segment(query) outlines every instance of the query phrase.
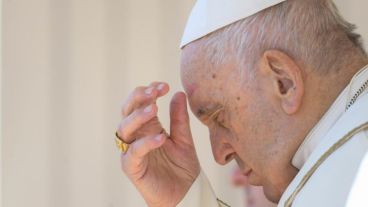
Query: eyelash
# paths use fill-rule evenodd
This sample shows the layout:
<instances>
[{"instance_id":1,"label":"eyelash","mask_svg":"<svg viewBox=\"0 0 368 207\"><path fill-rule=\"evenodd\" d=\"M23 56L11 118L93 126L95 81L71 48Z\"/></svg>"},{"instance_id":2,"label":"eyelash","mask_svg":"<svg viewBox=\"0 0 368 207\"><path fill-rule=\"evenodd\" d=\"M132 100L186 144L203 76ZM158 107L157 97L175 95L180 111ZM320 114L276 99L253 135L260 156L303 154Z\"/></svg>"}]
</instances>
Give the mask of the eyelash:
<instances>
[{"instance_id":1,"label":"eyelash","mask_svg":"<svg viewBox=\"0 0 368 207\"><path fill-rule=\"evenodd\" d=\"M217 125L223 128L228 129L224 124L224 120L222 119L221 121L219 117L220 117L220 113L216 115L215 119L214 119Z\"/></svg>"}]
</instances>

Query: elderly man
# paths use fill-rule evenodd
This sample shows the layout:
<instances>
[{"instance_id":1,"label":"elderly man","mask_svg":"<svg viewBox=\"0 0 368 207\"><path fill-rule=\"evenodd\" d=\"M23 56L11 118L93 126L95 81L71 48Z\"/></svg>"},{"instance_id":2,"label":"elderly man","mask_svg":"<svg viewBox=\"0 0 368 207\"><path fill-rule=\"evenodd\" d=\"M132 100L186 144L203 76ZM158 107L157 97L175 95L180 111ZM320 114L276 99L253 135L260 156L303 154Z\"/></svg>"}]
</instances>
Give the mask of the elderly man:
<instances>
[{"instance_id":1,"label":"elderly man","mask_svg":"<svg viewBox=\"0 0 368 207\"><path fill-rule=\"evenodd\" d=\"M209 0L199 0L193 10L188 22L182 43L181 78L186 94L179 92L171 99L171 126L168 134L164 131L158 119L155 101L169 91L168 84L156 82L147 87L139 87L128 97L122 110L123 118L117 133L119 147L122 152L122 168L141 194L149 206L174 206L184 204L191 207L200 206L227 206L214 195L206 178L201 171L193 143L186 105L186 95L192 111L209 129L213 154L219 164L224 165L235 159L244 174L252 185L263 186L266 197L280 206L331 207L346 206L350 198L356 197L351 190L363 159L368 150L368 58L361 44L359 35L353 33L354 27L341 17L331 0L233 0L229 1Z\"/></svg>"}]
</instances>

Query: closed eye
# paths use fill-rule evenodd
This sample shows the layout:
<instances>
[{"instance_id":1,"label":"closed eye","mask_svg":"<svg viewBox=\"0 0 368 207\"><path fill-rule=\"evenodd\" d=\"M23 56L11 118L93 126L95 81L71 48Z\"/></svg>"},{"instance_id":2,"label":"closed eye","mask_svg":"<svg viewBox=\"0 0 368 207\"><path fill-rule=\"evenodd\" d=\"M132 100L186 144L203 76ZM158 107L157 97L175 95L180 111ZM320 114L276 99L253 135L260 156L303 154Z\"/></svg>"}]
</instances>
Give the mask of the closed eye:
<instances>
[{"instance_id":1,"label":"closed eye","mask_svg":"<svg viewBox=\"0 0 368 207\"><path fill-rule=\"evenodd\" d=\"M209 116L208 120L216 120L221 111L225 108L223 107L222 107L218 109Z\"/></svg>"},{"instance_id":2,"label":"closed eye","mask_svg":"<svg viewBox=\"0 0 368 207\"><path fill-rule=\"evenodd\" d=\"M225 119L224 121L223 114L220 113L223 112L224 108L225 107L222 107L218 109L209 117L209 120L213 120L217 125L223 128L227 129L227 128L224 123Z\"/></svg>"}]
</instances>

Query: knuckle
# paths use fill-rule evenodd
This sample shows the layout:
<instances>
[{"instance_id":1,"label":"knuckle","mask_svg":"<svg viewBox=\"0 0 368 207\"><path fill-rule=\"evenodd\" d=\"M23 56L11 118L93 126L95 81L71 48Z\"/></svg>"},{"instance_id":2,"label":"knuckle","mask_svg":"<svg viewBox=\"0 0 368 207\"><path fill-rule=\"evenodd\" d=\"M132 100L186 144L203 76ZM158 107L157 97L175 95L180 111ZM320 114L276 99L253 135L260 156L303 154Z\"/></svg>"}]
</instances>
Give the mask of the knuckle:
<instances>
[{"instance_id":1,"label":"knuckle","mask_svg":"<svg viewBox=\"0 0 368 207\"><path fill-rule=\"evenodd\" d=\"M121 110L123 117L125 117L129 115L129 113L130 107L132 103L131 104L131 99L129 96L124 102L122 106Z\"/></svg>"},{"instance_id":2,"label":"knuckle","mask_svg":"<svg viewBox=\"0 0 368 207\"><path fill-rule=\"evenodd\" d=\"M144 91L145 91L146 87L142 87L138 89L137 90L134 94L133 93L132 100L133 104L141 104L141 102L145 100L147 97Z\"/></svg>"},{"instance_id":3,"label":"knuckle","mask_svg":"<svg viewBox=\"0 0 368 207\"><path fill-rule=\"evenodd\" d=\"M126 141L127 138L129 138L129 134L130 134L126 128L125 129L124 124L123 124L119 127L118 132L118 134L121 140L122 139L124 141Z\"/></svg>"},{"instance_id":4,"label":"knuckle","mask_svg":"<svg viewBox=\"0 0 368 207\"><path fill-rule=\"evenodd\" d=\"M134 134L139 133L139 130L144 123L146 122L146 118L145 114L142 114L141 111L137 110L135 111L125 118L124 118L120 124L118 129L119 135L124 141L129 142L133 138Z\"/></svg>"},{"instance_id":5,"label":"knuckle","mask_svg":"<svg viewBox=\"0 0 368 207\"><path fill-rule=\"evenodd\" d=\"M142 109L138 110L137 110L132 113L129 117L129 121L128 121L132 127L137 128L137 129L145 123L143 122L146 122L147 115L145 113Z\"/></svg>"},{"instance_id":6,"label":"knuckle","mask_svg":"<svg viewBox=\"0 0 368 207\"><path fill-rule=\"evenodd\" d=\"M123 129L121 125L122 124L120 124L117 130L117 136L119 136L119 138L122 138L122 135Z\"/></svg>"},{"instance_id":7,"label":"knuckle","mask_svg":"<svg viewBox=\"0 0 368 207\"><path fill-rule=\"evenodd\" d=\"M130 102L129 104L129 99L126 99L121 108L121 112L123 116L124 117L128 116L129 111L128 113Z\"/></svg>"},{"instance_id":8,"label":"knuckle","mask_svg":"<svg viewBox=\"0 0 368 207\"><path fill-rule=\"evenodd\" d=\"M122 107L121 112L123 116L124 117L128 116L130 112L132 103L130 95L125 101Z\"/></svg>"},{"instance_id":9,"label":"knuckle","mask_svg":"<svg viewBox=\"0 0 368 207\"><path fill-rule=\"evenodd\" d=\"M146 116L144 111L142 110L136 113L134 119L135 117L136 123L140 124L144 124L143 123L145 120Z\"/></svg>"},{"instance_id":10,"label":"knuckle","mask_svg":"<svg viewBox=\"0 0 368 207\"><path fill-rule=\"evenodd\" d=\"M127 142L127 138L128 140L130 136L130 133L126 130L122 130L121 133L121 140L122 138L124 142Z\"/></svg>"},{"instance_id":11,"label":"knuckle","mask_svg":"<svg viewBox=\"0 0 368 207\"><path fill-rule=\"evenodd\" d=\"M134 95L133 100L134 103L138 103L142 101L143 99L144 101L144 95L142 90L141 92Z\"/></svg>"},{"instance_id":12,"label":"knuckle","mask_svg":"<svg viewBox=\"0 0 368 207\"><path fill-rule=\"evenodd\" d=\"M133 94L134 97L141 97L142 96L144 92L147 87L143 86L140 86L136 88Z\"/></svg>"},{"instance_id":13,"label":"knuckle","mask_svg":"<svg viewBox=\"0 0 368 207\"><path fill-rule=\"evenodd\" d=\"M139 109L136 107L139 107L146 103L146 102L151 101L149 100L153 98L156 96L147 96L146 92L145 92L148 87L142 86L137 86L124 102L121 108L121 113L123 118L127 118L128 117L132 114L136 112ZM144 118L145 116L141 117L139 117L139 121L144 121ZM156 85L160 82L154 82L150 84L152 85ZM144 115L143 111L139 113ZM155 91L152 92L155 93ZM148 86L151 87L153 86Z\"/></svg>"},{"instance_id":14,"label":"knuckle","mask_svg":"<svg viewBox=\"0 0 368 207\"><path fill-rule=\"evenodd\" d=\"M121 108L121 112L123 116L123 117L127 116L128 101L126 100L125 100L122 105Z\"/></svg>"},{"instance_id":15,"label":"knuckle","mask_svg":"<svg viewBox=\"0 0 368 207\"><path fill-rule=\"evenodd\" d=\"M123 117L129 116L128 115L128 110L125 108L123 108L122 111Z\"/></svg>"},{"instance_id":16,"label":"knuckle","mask_svg":"<svg viewBox=\"0 0 368 207\"><path fill-rule=\"evenodd\" d=\"M122 132L124 131L125 127L125 119L124 119L119 123L118 128L117 132L118 130L118 135L121 136L122 136Z\"/></svg>"},{"instance_id":17,"label":"knuckle","mask_svg":"<svg viewBox=\"0 0 368 207\"><path fill-rule=\"evenodd\" d=\"M139 86L134 89L132 94L136 94L141 92L145 87L143 86Z\"/></svg>"}]
</instances>

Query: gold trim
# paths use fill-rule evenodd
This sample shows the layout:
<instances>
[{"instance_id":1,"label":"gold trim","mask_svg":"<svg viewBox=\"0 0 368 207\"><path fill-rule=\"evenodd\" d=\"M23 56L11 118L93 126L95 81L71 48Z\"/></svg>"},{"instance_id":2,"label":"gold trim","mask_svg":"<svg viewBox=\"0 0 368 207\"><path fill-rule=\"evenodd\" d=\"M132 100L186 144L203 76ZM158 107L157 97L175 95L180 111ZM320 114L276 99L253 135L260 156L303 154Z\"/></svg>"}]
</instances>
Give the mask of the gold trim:
<instances>
[{"instance_id":1,"label":"gold trim","mask_svg":"<svg viewBox=\"0 0 368 207\"><path fill-rule=\"evenodd\" d=\"M368 122L367 122L355 128L348 133L325 152L319 159L306 174L301 181L297 187L287 200L284 206L287 207L291 207L292 204L298 194L302 189L306 183L318 168L329 156L348 141L356 134L361 131L367 129L368 129Z\"/></svg>"},{"instance_id":2,"label":"gold trim","mask_svg":"<svg viewBox=\"0 0 368 207\"><path fill-rule=\"evenodd\" d=\"M219 205L219 207L223 207L223 206L227 207L231 207L231 206L227 204L223 201L218 198L217 197L217 201Z\"/></svg>"}]
</instances>

